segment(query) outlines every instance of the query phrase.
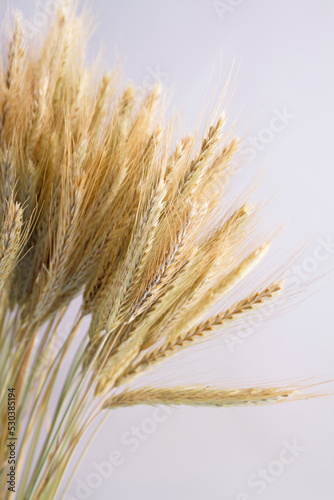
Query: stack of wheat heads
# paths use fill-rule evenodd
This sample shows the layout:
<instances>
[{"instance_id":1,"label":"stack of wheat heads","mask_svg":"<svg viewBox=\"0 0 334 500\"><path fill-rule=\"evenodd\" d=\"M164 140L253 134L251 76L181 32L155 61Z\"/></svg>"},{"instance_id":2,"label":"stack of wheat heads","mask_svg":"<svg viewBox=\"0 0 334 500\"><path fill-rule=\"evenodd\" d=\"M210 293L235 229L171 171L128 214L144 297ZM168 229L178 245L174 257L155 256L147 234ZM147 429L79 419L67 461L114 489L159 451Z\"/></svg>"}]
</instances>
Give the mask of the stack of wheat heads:
<instances>
[{"instance_id":1,"label":"stack of wheat heads","mask_svg":"<svg viewBox=\"0 0 334 500\"><path fill-rule=\"evenodd\" d=\"M13 15L0 77L0 276L1 298L0 321L0 365L1 393L0 482L1 498L6 499L11 495L8 485L8 435L18 436L16 500L54 499L74 450L87 428L109 409L138 404L229 406L268 404L301 397L295 387L264 387L229 389L219 386L159 385L138 385L138 378L167 358L216 334L225 335L239 318L252 312L280 293L283 281L266 279L250 293L241 296L218 314L209 316L208 312L223 297L228 297L260 260L268 248L267 240L254 235L259 214L245 197L227 205L226 189L237 164L239 144L231 129L227 129L221 107L213 116L212 125L184 139L177 138L176 121L166 119L164 102L159 85L144 94L132 85L124 86L118 70L97 78L96 68L86 65L87 18L68 5L59 9L42 41L25 39L20 13ZM82 302L72 329L58 349L52 348L61 321L73 300L81 294ZM82 341L76 343L79 326L86 317L90 318L89 327ZM66 362L71 351L71 363Z\"/></svg>"}]
</instances>

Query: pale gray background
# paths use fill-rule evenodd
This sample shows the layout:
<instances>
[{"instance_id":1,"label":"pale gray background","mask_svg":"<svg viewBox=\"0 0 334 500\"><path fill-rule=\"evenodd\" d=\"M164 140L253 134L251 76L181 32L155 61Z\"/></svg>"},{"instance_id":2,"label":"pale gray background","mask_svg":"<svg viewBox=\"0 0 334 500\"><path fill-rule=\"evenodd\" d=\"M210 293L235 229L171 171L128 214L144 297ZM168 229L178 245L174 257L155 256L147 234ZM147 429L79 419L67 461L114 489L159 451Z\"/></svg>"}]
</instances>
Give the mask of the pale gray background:
<instances>
[{"instance_id":1,"label":"pale gray background","mask_svg":"<svg viewBox=\"0 0 334 500\"><path fill-rule=\"evenodd\" d=\"M322 253L322 262L316 260L318 239L334 238L334 173L332 160L334 71L333 67L334 5L331 0L312 1L308 0L221 0L219 15L211 0L172 0L166 1L140 0L88 1L99 24L91 42L92 53L102 43L106 54L105 65L111 67L115 59L115 47L123 57L125 75L139 85L152 85L157 72L167 88L173 88L172 107L183 112L185 131L194 130L201 109L210 75L216 83L220 68L224 76L228 75L234 58L239 69L235 96L229 110L232 120L246 117L240 127L241 134L252 129L251 135L263 139L276 110L286 110L293 117L281 132L277 132L240 174L240 181L256 175L262 165L267 165L264 179L255 197L264 200L275 198L267 209L266 224L277 225L289 222L276 244L277 255L285 255L307 242L307 247L299 262L307 279L312 280L334 268L334 251ZM152 407L140 407L114 412L109 418L77 471L67 499L82 498L76 492L78 481L85 481L95 471L93 463L106 461L113 450L120 450L125 461L87 497L99 500L182 500L253 500L259 498L266 500L334 500L334 398L317 400L262 408L218 409L173 409L171 415L132 453L120 440L121 434L152 415ZM171 363L170 370L174 375L173 381L187 379L236 381L241 385L306 377L333 378L334 340L334 274L313 285L305 295L312 295L286 314L275 314L232 352L225 345L197 352ZM294 442L304 448L294 462L286 466L261 495L247 481L260 467L269 468L285 447L285 441ZM22 8L26 17L33 13L33 2L13 0L11 4ZM183 369L176 372L179 360L184 362Z\"/></svg>"}]
</instances>

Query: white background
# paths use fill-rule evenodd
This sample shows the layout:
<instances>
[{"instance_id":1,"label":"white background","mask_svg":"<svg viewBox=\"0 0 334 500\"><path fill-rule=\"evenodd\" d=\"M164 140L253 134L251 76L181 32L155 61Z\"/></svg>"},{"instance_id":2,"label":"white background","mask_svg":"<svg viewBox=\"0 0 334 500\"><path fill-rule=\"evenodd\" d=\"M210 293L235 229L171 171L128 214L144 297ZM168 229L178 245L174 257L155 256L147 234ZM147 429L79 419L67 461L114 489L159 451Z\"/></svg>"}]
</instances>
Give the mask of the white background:
<instances>
[{"instance_id":1,"label":"white background","mask_svg":"<svg viewBox=\"0 0 334 500\"><path fill-rule=\"evenodd\" d=\"M294 276L301 271L308 282L322 274L330 273L304 293L296 306L285 313L274 314L232 351L223 343L179 357L161 372L164 382L172 374L172 382L213 380L228 384L249 385L316 376L319 380L333 378L334 341L333 329L334 285L334 251L322 252L322 262L316 259L319 238L334 241L334 173L332 160L334 72L333 68L334 6L330 0L311 1L307 0L223 0L216 5L210 0L171 0L167 1L139 0L87 0L98 23L90 48L91 56L103 44L105 68L113 67L116 47L122 57L125 75L139 85L153 84L157 74L165 87L172 90L171 107L182 112L185 132L195 130L210 75L216 83L220 69L226 77L236 57L237 88L229 112L231 123L242 118L240 133L256 137L261 148L252 161L246 162L239 175L241 183L257 174L261 166L266 165L264 179L255 196L259 200L272 201L266 208L265 224L274 227L289 223L275 243L275 255L291 254L305 244L306 248L299 260L299 270L289 269ZM269 407L226 409L172 409L171 414L132 452L130 446L121 442L122 434L130 431L132 425L149 425L144 419L152 416L153 408L138 407L115 411L109 417L77 471L67 498L85 498L76 491L80 482L86 484L95 469L93 463L106 461L114 450L120 450L124 461L86 497L98 500L184 500L283 500L334 500L334 398L329 397ZM261 467L277 473L275 478L270 471L264 492L248 483L250 477L256 475ZM285 109L291 117L280 132L268 132L273 116ZM277 465L287 444L295 441L301 449L290 464ZM10 4L22 8L27 19L33 12L33 2L14 0Z\"/></svg>"}]
</instances>

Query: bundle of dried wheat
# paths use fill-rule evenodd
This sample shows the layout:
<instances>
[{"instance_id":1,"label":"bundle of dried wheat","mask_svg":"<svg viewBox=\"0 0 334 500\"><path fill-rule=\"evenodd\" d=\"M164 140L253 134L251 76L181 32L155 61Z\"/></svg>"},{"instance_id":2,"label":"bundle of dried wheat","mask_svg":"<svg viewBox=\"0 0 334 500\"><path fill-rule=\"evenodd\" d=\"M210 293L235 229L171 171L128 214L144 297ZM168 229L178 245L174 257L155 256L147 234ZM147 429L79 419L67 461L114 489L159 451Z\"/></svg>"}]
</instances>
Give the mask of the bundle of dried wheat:
<instances>
[{"instance_id":1,"label":"bundle of dried wheat","mask_svg":"<svg viewBox=\"0 0 334 500\"><path fill-rule=\"evenodd\" d=\"M8 60L3 63L0 78L0 215L1 219L0 258L1 309L0 314L0 376L2 388L13 388L11 407L19 434L17 500L54 499L73 451L89 424L105 409L137 404L183 404L225 406L272 403L297 397L295 388L264 388L229 390L217 387L157 387L131 388L127 384L168 357L209 336L214 329L224 329L240 317L260 307L281 292L281 281L269 282L207 320L205 313L240 283L266 252L268 243L254 239L257 210L245 200L224 207L224 189L236 164L238 140L226 126L223 114L208 129L199 145L197 135L175 142L175 127L164 118L159 86L144 95L131 85L122 89L118 70L97 80L94 69L87 69L85 61L86 24L84 16L77 16L73 7L60 8L41 46L25 43L20 15L16 13L8 45ZM5 389L1 394L0 487L4 499L10 496L7 480L8 395ZM82 293L83 299L77 322L57 353L52 353L52 342L62 317L74 298ZM85 341L77 347L69 367L65 360L82 318L91 314L91 322ZM54 390L60 372L67 372L57 397ZM43 427L48 413L50 421L46 437ZM56 403L50 406L51 396Z\"/></svg>"}]
</instances>

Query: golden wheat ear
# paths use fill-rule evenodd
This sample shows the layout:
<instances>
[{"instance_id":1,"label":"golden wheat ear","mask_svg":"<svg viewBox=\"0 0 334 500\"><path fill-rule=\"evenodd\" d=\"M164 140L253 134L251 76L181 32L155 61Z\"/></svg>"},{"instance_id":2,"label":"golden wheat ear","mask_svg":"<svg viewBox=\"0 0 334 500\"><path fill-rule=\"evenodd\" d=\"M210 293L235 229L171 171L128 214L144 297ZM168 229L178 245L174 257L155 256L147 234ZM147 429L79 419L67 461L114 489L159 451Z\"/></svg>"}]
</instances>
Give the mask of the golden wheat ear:
<instances>
[{"instance_id":1,"label":"golden wheat ear","mask_svg":"<svg viewBox=\"0 0 334 500\"><path fill-rule=\"evenodd\" d=\"M23 209L18 202L15 203L12 196L9 201L6 203L4 211L4 217L2 223L0 237L0 290L2 289L7 279L11 274L15 268L19 259L23 247L26 242L27 237L27 233L24 228Z\"/></svg>"},{"instance_id":2,"label":"golden wheat ear","mask_svg":"<svg viewBox=\"0 0 334 500\"><path fill-rule=\"evenodd\" d=\"M215 407L256 406L261 405L275 404L286 401L294 401L302 399L308 399L316 395L303 393L303 387L258 387L238 389L225 389L217 387L203 386L176 386L174 387L146 387L130 390L125 390L119 394L112 396L104 405L104 409L110 409L128 406L139 405L163 405L176 406L185 405L192 406Z\"/></svg>"}]
</instances>

